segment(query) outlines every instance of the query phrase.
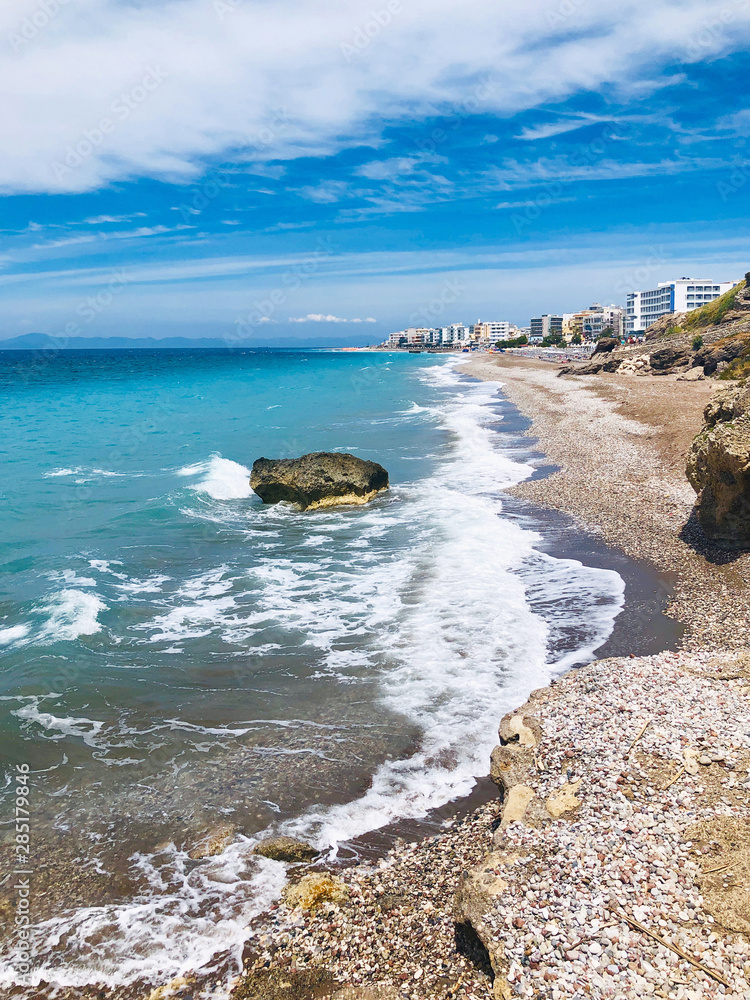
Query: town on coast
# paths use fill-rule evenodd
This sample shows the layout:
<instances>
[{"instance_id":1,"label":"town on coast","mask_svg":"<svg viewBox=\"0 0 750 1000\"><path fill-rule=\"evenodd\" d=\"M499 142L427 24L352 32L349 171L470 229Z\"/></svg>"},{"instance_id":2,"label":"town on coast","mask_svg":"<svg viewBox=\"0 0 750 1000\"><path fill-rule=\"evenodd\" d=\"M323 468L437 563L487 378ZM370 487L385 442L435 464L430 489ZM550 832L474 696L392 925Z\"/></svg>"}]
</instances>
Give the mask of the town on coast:
<instances>
[{"instance_id":1,"label":"town on coast","mask_svg":"<svg viewBox=\"0 0 750 1000\"><path fill-rule=\"evenodd\" d=\"M626 306L595 303L574 313L546 314L532 318L527 326L518 326L508 321L478 321L473 324L454 323L447 325L411 327L391 333L381 348L431 351L448 350L506 349L527 346L549 348L589 349L603 336L632 344L642 341L648 328L665 315L693 311L714 301L738 285L739 280L716 282L709 279L683 277L660 283L654 288L628 292ZM443 303L437 303L433 311L443 311Z\"/></svg>"}]
</instances>

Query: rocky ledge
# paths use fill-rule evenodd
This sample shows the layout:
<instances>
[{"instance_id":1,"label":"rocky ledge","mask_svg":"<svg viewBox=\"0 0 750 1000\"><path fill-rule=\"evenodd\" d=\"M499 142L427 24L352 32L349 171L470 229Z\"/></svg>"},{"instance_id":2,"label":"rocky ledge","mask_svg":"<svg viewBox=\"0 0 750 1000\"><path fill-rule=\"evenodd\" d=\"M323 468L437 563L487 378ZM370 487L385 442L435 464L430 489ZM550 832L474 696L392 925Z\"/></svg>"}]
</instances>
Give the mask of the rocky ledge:
<instances>
[{"instance_id":1,"label":"rocky ledge","mask_svg":"<svg viewBox=\"0 0 750 1000\"><path fill-rule=\"evenodd\" d=\"M706 535L723 548L733 549L750 548L750 385L744 382L718 391L707 405L704 412L704 426L695 439L687 458L687 477L699 496L696 507L698 518Z\"/></svg>"},{"instance_id":2,"label":"rocky ledge","mask_svg":"<svg viewBox=\"0 0 750 1000\"><path fill-rule=\"evenodd\" d=\"M266 503L272 504L285 501L299 505L303 510L353 504L364 504L371 500L380 492L388 488L389 483L387 470L377 463L344 453L319 452L306 454L296 459L275 460L260 458L253 463L250 482L251 488Z\"/></svg>"}]
</instances>

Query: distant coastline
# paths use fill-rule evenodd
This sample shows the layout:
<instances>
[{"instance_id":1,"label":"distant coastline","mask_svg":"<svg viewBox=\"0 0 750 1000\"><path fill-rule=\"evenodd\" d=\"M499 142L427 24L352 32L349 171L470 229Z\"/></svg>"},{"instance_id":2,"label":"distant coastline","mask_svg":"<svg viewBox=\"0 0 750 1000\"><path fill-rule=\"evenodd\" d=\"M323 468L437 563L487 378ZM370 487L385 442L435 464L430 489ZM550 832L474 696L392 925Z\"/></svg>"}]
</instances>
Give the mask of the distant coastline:
<instances>
[{"instance_id":1,"label":"distant coastline","mask_svg":"<svg viewBox=\"0 0 750 1000\"><path fill-rule=\"evenodd\" d=\"M54 337L46 334L32 333L0 341L0 351L49 351L72 350L142 350L209 349L214 350L319 349L363 347L368 346L364 341L356 342L357 338L339 338L323 337L302 339L290 337L239 340L233 337L221 338L198 338L176 337L155 338L103 337Z\"/></svg>"}]
</instances>

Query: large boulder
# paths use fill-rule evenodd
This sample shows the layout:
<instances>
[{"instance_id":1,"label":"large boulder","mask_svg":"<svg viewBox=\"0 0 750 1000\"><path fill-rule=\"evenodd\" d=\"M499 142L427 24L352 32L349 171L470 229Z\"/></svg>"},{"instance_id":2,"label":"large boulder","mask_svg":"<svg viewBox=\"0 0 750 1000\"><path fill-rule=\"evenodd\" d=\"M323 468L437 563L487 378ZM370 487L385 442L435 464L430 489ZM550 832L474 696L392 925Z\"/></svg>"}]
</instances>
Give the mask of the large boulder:
<instances>
[{"instance_id":1,"label":"large boulder","mask_svg":"<svg viewBox=\"0 0 750 1000\"><path fill-rule=\"evenodd\" d=\"M363 504L374 498L379 492L388 488L389 483L387 470L377 463L364 460L350 454L321 452L307 454L295 459L276 460L261 458L253 463L250 482L251 487L265 503L292 502L304 509L322 508L346 504Z\"/></svg>"},{"instance_id":2,"label":"large boulder","mask_svg":"<svg viewBox=\"0 0 750 1000\"><path fill-rule=\"evenodd\" d=\"M650 365L653 372L657 374L668 374L675 369L689 366L692 360L692 353L687 347L671 344L654 350L650 355Z\"/></svg>"},{"instance_id":3,"label":"large boulder","mask_svg":"<svg viewBox=\"0 0 750 1000\"><path fill-rule=\"evenodd\" d=\"M618 338L610 337L600 337L596 344L594 354L608 353L620 346L620 341Z\"/></svg>"},{"instance_id":4,"label":"large boulder","mask_svg":"<svg viewBox=\"0 0 750 1000\"><path fill-rule=\"evenodd\" d=\"M742 383L719 391L704 409L704 428L695 439L688 455L686 471L689 481L698 494L697 513L704 532L722 548L739 549L750 547L750 385Z\"/></svg>"}]
</instances>

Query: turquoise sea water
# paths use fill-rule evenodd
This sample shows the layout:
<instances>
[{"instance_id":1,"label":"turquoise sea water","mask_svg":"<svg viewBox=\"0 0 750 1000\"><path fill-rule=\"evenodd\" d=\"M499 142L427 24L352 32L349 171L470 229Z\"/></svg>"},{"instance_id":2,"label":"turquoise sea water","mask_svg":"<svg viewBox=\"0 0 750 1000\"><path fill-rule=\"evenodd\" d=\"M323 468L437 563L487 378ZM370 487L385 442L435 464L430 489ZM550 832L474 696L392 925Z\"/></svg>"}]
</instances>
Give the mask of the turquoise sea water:
<instances>
[{"instance_id":1,"label":"turquoise sea water","mask_svg":"<svg viewBox=\"0 0 750 1000\"><path fill-rule=\"evenodd\" d=\"M115 986L215 967L223 973L240 957L248 921L277 894L285 876L280 865L252 858L253 841L273 830L301 835L334 852L353 838L401 817L417 817L469 791L487 763L499 717L557 670L586 659L606 637L623 602L620 576L541 553L538 537L504 512L499 491L533 473L523 441L502 432L504 408L497 385L464 379L444 356L320 352L122 352L0 353L3 476L0 485L0 745L7 767L2 816L5 860L10 857L14 766L31 768L34 966L31 974L20 974L13 939L6 940L0 963L0 985L43 982L72 987L100 982ZM311 450L342 450L379 461L390 471L391 489L366 507L303 513L285 505L264 507L248 486L254 458L295 456ZM201 843L216 830L229 837L224 854L202 858Z\"/></svg>"}]
</instances>

